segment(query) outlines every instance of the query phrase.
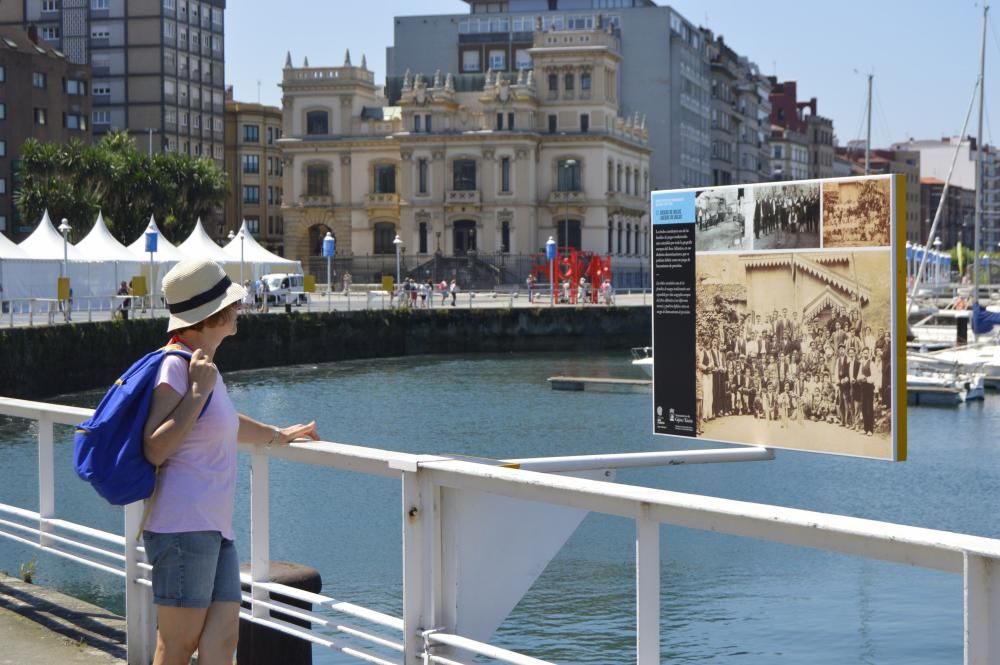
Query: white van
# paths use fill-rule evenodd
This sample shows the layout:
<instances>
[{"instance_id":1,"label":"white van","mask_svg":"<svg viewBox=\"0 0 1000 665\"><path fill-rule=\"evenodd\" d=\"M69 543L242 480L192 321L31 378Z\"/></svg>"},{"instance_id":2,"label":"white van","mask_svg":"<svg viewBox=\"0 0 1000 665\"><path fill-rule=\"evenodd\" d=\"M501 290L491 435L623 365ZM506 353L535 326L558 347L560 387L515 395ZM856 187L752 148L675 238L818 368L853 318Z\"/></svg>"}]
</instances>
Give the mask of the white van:
<instances>
[{"instance_id":1,"label":"white van","mask_svg":"<svg viewBox=\"0 0 1000 665\"><path fill-rule=\"evenodd\" d=\"M292 304L303 304L307 302L307 296L304 292L304 275L296 273L275 273L263 275L260 279L268 286L268 303L274 305L283 305L286 301L286 294L293 293Z\"/></svg>"}]
</instances>

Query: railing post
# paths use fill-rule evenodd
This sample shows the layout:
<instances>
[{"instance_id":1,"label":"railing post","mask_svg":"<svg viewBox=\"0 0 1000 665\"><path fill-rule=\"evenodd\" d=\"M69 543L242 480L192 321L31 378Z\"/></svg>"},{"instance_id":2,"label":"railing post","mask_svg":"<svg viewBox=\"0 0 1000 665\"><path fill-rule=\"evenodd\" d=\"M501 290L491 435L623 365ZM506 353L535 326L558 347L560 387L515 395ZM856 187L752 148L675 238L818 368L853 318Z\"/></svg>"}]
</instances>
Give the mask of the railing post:
<instances>
[{"instance_id":1,"label":"railing post","mask_svg":"<svg viewBox=\"0 0 1000 665\"><path fill-rule=\"evenodd\" d=\"M251 500L250 525L251 547L251 577L252 581L251 594L253 600L269 600L269 592L257 586L260 584L268 582L270 578L269 545L269 459L266 447L257 445L251 454ZM253 602L251 610L254 618L266 618L270 616L270 610Z\"/></svg>"},{"instance_id":2,"label":"railing post","mask_svg":"<svg viewBox=\"0 0 1000 665\"><path fill-rule=\"evenodd\" d=\"M55 517L54 441L53 428L53 421L50 415L42 413L38 421L38 469L39 491L39 530L44 533L50 530L45 520ZM39 540L40 545L44 547L49 546L52 542L44 535L40 535Z\"/></svg>"},{"instance_id":3,"label":"railing post","mask_svg":"<svg viewBox=\"0 0 1000 665\"><path fill-rule=\"evenodd\" d=\"M437 627L438 597L437 586L440 582L440 554L439 489L423 479L419 470L404 472L402 480L403 568L403 615L404 665L419 665L425 662L422 655L424 648L423 632Z\"/></svg>"},{"instance_id":4,"label":"railing post","mask_svg":"<svg viewBox=\"0 0 1000 665\"><path fill-rule=\"evenodd\" d=\"M636 521L636 592L637 614L636 618L637 638L637 665L660 665L660 568L659 523L649 518L649 506L643 503L640 516Z\"/></svg>"},{"instance_id":5,"label":"railing post","mask_svg":"<svg viewBox=\"0 0 1000 665\"><path fill-rule=\"evenodd\" d=\"M125 506L124 525L126 569L125 592L127 661L129 665L150 665L154 656L156 640L156 619L151 588L138 582L143 577L138 564L146 559L139 549L144 506L142 502L136 502Z\"/></svg>"},{"instance_id":6,"label":"railing post","mask_svg":"<svg viewBox=\"0 0 1000 665\"><path fill-rule=\"evenodd\" d=\"M995 665L1000 662L1000 560L966 553L964 565L964 594L965 628L964 661L965 665Z\"/></svg>"}]
</instances>

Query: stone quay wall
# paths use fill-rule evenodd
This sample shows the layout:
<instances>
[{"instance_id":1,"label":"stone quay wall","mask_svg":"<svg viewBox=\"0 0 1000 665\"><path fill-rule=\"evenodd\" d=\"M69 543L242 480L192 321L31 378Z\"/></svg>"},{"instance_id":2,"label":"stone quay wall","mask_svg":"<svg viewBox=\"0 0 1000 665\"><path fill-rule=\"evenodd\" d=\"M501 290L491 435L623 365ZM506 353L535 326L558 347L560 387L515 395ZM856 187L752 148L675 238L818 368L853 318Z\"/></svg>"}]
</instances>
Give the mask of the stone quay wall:
<instances>
[{"instance_id":1,"label":"stone quay wall","mask_svg":"<svg viewBox=\"0 0 1000 665\"><path fill-rule=\"evenodd\" d=\"M487 352L592 351L625 349L651 344L651 309L647 307L576 308L454 309L421 311L392 310L240 316L238 334L221 345L215 362L225 371L355 359L432 354L465 354ZM135 359L167 342L165 319L159 318L0 330L0 395L25 399L42 399L65 393L108 387Z\"/></svg>"}]
</instances>

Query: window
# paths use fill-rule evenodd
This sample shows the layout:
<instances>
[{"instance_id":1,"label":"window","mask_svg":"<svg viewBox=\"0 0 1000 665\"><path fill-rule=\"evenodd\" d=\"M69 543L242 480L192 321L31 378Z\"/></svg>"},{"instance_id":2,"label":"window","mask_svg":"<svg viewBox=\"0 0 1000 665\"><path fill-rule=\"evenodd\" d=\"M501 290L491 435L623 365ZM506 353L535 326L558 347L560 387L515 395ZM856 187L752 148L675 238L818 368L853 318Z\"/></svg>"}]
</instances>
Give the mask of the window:
<instances>
[{"instance_id":1,"label":"window","mask_svg":"<svg viewBox=\"0 0 1000 665\"><path fill-rule=\"evenodd\" d=\"M178 96L180 104L186 104L188 99L189 92L189 88L188 84L180 84L178 87Z\"/></svg>"},{"instance_id":2,"label":"window","mask_svg":"<svg viewBox=\"0 0 1000 665\"><path fill-rule=\"evenodd\" d=\"M462 72L481 72L480 55L479 51L473 50L467 50L462 52Z\"/></svg>"},{"instance_id":3,"label":"window","mask_svg":"<svg viewBox=\"0 0 1000 665\"><path fill-rule=\"evenodd\" d=\"M307 166L307 187L306 196L329 196L329 171L328 167L320 165Z\"/></svg>"},{"instance_id":4,"label":"window","mask_svg":"<svg viewBox=\"0 0 1000 665\"><path fill-rule=\"evenodd\" d=\"M0 157L5 157L6 155L6 141L4 140L0 140Z\"/></svg>"},{"instance_id":5,"label":"window","mask_svg":"<svg viewBox=\"0 0 1000 665\"><path fill-rule=\"evenodd\" d=\"M510 222L504 221L501 226L501 253L510 253Z\"/></svg>"},{"instance_id":6,"label":"window","mask_svg":"<svg viewBox=\"0 0 1000 665\"><path fill-rule=\"evenodd\" d=\"M0 82L4 82L5 80L5 67L4 65L0 65Z\"/></svg>"},{"instance_id":7,"label":"window","mask_svg":"<svg viewBox=\"0 0 1000 665\"><path fill-rule=\"evenodd\" d=\"M267 126L267 141L268 145L269 145L273 144L274 132L274 128L269 126L268 128Z\"/></svg>"},{"instance_id":8,"label":"window","mask_svg":"<svg viewBox=\"0 0 1000 665\"><path fill-rule=\"evenodd\" d=\"M108 10L109 8L110 0L91 0L91 10Z\"/></svg>"},{"instance_id":9,"label":"window","mask_svg":"<svg viewBox=\"0 0 1000 665\"><path fill-rule=\"evenodd\" d=\"M218 26L222 26L223 22L223 14L222 10L217 8L213 8L211 14L212 21L213 25Z\"/></svg>"},{"instance_id":10,"label":"window","mask_svg":"<svg viewBox=\"0 0 1000 665\"><path fill-rule=\"evenodd\" d=\"M492 49L489 52L489 68L495 71L502 71L506 69L506 53L504 50Z\"/></svg>"},{"instance_id":11,"label":"window","mask_svg":"<svg viewBox=\"0 0 1000 665\"><path fill-rule=\"evenodd\" d=\"M188 48L188 33L186 27L179 27L178 30L178 46L182 48Z\"/></svg>"},{"instance_id":12,"label":"window","mask_svg":"<svg viewBox=\"0 0 1000 665\"><path fill-rule=\"evenodd\" d=\"M471 191L476 189L476 164L475 160L467 159L456 159L453 163L453 189L457 191Z\"/></svg>"},{"instance_id":13,"label":"window","mask_svg":"<svg viewBox=\"0 0 1000 665\"><path fill-rule=\"evenodd\" d=\"M428 163L426 159L418 159L418 193L423 194L428 194Z\"/></svg>"},{"instance_id":14,"label":"window","mask_svg":"<svg viewBox=\"0 0 1000 665\"><path fill-rule=\"evenodd\" d=\"M267 202L269 205L274 203L274 186L267 186Z\"/></svg>"},{"instance_id":15,"label":"window","mask_svg":"<svg viewBox=\"0 0 1000 665\"><path fill-rule=\"evenodd\" d=\"M580 87L581 91L591 91L591 75L588 71L580 74Z\"/></svg>"},{"instance_id":16,"label":"window","mask_svg":"<svg viewBox=\"0 0 1000 665\"><path fill-rule=\"evenodd\" d=\"M508 112L507 116L508 126L507 125L508 130L513 130L515 125L514 120L515 120L515 116L514 112Z\"/></svg>"},{"instance_id":17,"label":"window","mask_svg":"<svg viewBox=\"0 0 1000 665\"><path fill-rule=\"evenodd\" d=\"M260 231L260 222L259 217L255 216L246 216L247 229L251 234L258 235Z\"/></svg>"},{"instance_id":18,"label":"window","mask_svg":"<svg viewBox=\"0 0 1000 665\"><path fill-rule=\"evenodd\" d=\"M573 92L575 85L575 76L571 73L567 73L564 77L564 87L567 92Z\"/></svg>"},{"instance_id":19,"label":"window","mask_svg":"<svg viewBox=\"0 0 1000 665\"><path fill-rule=\"evenodd\" d=\"M260 187L256 185L243 185L243 199L244 203L252 203L256 204L260 202Z\"/></svg>"},{"instance_id":20,"label":"window","mask_svg":"<svg viewBox=\"0 0 1000 665\"><path fill-rule=\"evenodd\" d=\"M501 173L500 192L511 192L510 177L510 157L503 157L501 160Z\"/></svg>"},{"instance_id":21,"label":"window","mask_svg":"<svg viewBox=\"0 0 1000 665\"><path fill-rule=\"evenodd\" d=\"M7 220L6 215L0 215L0 231L6 231L7 229Z\"/></svg>"},{"instance_id":22,"label":"window","mask_svg":"<svg viewBox=\"0 0 1000 665\"><path fill-rule=\"evenodd\" d=\"M548 114L548 133L555 133L557 130L557 116L554 114Z\"/></svg>"},{"instance_id":23,"label":"window","mask_svg":"<svg viewBox=\"0 0 1000 665\"><path fill-rule=\"evenodd\" d=\"M72 129L87 130L87 121L85 116L77 114L65 114L64 119L65 128Z\"/></svg>"},{"instance_id":24,"label":"window","mask_svg":"<svg viewBox=\"0 0 1000 665\"><path fill-rule=\"evenodd\" d=\"M311 111L306 114L307 135L324 135L329 134L328 123L329 114L325 111Z\"/></svg>"},{"instance_id":25,"label":"window","mask_svg":"<svg viewBox=\"0 0 1000 665\"><path fill-rule=\"evenodd\" d=\"M242 156L243 171L244 173L253 174L259 173L259 155L253 154L248 154Z\"/></svg>"},{"instance_id":26,"label":"window","mask_svg":"<svg viewBox=\"0 0 1000 665\"><path fill-rule=\"evenodd\" d=\"M192 31L190 35L190 46L192 50L196 50L200 48L201 44L199 33L196 31Z\"/></svg>"},{"instance_id":27,"label":"window","mask_svg":"<svg viewBox=\"0 0 1000 665\"><path fill-rule=\"evenodd\" d=\"M35 124L42 125L47 125L47 113L46 109L42 108L34 108L34 118Z\"/></svg>"},{"instance_id":28,"label":"window","mask_svg":"<svg viewBox=\"0 0 1000 665\"><path fill-rule=\"evenodd\" d=\"M559 247L570 247L578 249L582 249L581 242L581 224L579 220L568 220L564 219L557 222L557 243Z\"/></svg>"},{"instance_id":29,"label":"window","mask_svg":"<svg viewBox=\"0 0 1000 665\"><path fill-rule=\"evenodd\" d=\"M395 180L395 165L376 165L374 173L374 185L376 193L396 193Z\"/></svg>"},{"instance_id":30,"label":"window","mask_svg":"<svg viewBox=\"0 0 1000 665\"><path fill-rule=\"evenodd\" d=\"M413 131L418 134L421 130L421 124L422 117L418 114L414 114L413 119Z\"/></svg>"},{"instance_id":31,"label":"window","mask_svg":"<svg viewBox=\"0 0 1000 665\"><path fill-rule=\"evenodd\" d=\"M91 26L91 39L110 39L110 27L106 25L98 25L96 24Z\"/></svg>"},{"instance_id":32,"label":"window","mask_svg":"<svg viewBox=\"0 0 1000 665\"><path fill-rule=\"evenodd\" d=\"M177 113L176 109L166 109L164 113L164 120L166 124L176 124L177 120Z\"/></svg>"},{"instance_id":33,"label":"window","mask_svg":"<svg viewBox=\"0 0 1000 665\"><path fill-rule=\"evenodd\" d=\"M0 177L0 195L6 194L7 193L6 182L6 178L4 177Z\"/></svg>"},{"instance_id":34,"label":"window","mask_svg":"<svg viewBox=\"0 0 1000 665\"><path fill-rule=\"evenodd\" d=\"M382 222L374 224L374 254L394 254L396 250L393 243L396 233L394 225L389 222Z\"/></svg>"},{"instance_id":35,"label":"window","mask_svg":"<svg viewBox=\"0 0 1000 665\"><path fill-rule=\"evenodd\" d=\"M176 82L169 80L164 80L164 92L165 96L171 97L176 95Z\"/></svg>"},{"instance_id":36,"label":"window","mask_svg":"<svg viewBox=\"0 0 1000 665\"><path fill-rule=\"evenodd\" d=\"M0 120L5 120L6 118L6 107L5 103L0 102Z\"/></svg>"},{"instance_id":37,"label":"window","mask_svg":"<svg viewBox=\"0 0 1000 665\"><path fill-rule=\"evenodd\" d=\"M496 114L496 130L503 130L503 125L504 115L501 111Z\"/></svg>"},{"instance_id":38,"label":"window","mask_svg":"<svg viewBox=\"0 0 1000 665\"><path fill-rule=\"evenodd\" d=\"M58 41L61 37L61 28L54 26L46 26L41 28L41 36L44 40L51 41Z\"/></svg>"},{"instance_id":39,"label":"window","mask_svg":"<svg viewBox=\"0 0 1000 665\"><path fill-rule=\"evenodd\" d=\"M428 113L425 117L425 131L429 133L432 131L432 116Z\"/></svg>"},{"instance_id":40,"label":"window","mask_svg":"<svg viewBox=\"0 0 1000 665\"><path fill-rule=\"evenodd\" d=\"M163 0L163 7L168 10L172 10L171 11L175 10L175 0Z\"/></svg>"},{"instance_id":41,"label":"window","mask_svg":"<svg viewBox=\"0 0 1000 665\"><path fill-rule=\"evenodd\" d=\"M175 26L173 22L166 21L164 24L164 37L170 40L173 40L175 36Z\"/></svg>"},{"instance_id":42,"label":"window","mask_svg":"<svg viewBox=\"0 0 1000 665\"><path fill-rule=\"evenodd\" d=\"M584 113L580 115L580 129L581 133L587 133L589 130L589 114Z\"/></svg>"},{"instance_id":43,"label":"window","mask_svg":"<svg viewBox=\"0 0 1000 665\"><path fill-rule=\"evenodd\" d=\"M189 112L182 112L180 115L180 127L187 127L189 123Z\"/></svg>"},{"instance_id":44,"label":"window","mask_svg":"<svg viewBox=\"0 0 1000 665\"><path fill-rule=\"evenodd\" d=\"M532 67L532 59L526 49L517 49L515 52L515 63L516 69L520 70L531 69Z\"/></svg>"},{"instance_id":45,"label":"window","mask_svg":"<svg viewBox=\"0 0 1000 665\"><path fill-rule=\"evenodd\" d=\"M548 90L550 93L554 93L558 92L558 74L548 74Z\"/></svg>"},{"instance_id":46,"label":"window","mask_svg":"<svg viewBox=\"0 0 1000 665\"><path fill-rule=\"evenodd\" d=\"M222 52L222 42L220 37L213 35L211 39L212 43L212 50L216 52Z\"/></svg>"},{"instance_id":47,"label":"window","mask_svg":"<svg viewBox=\"0 0 1000 665\"><path fill-rule=\"evenodd\" d=\"M32 83L33 87L42 89L46 88L47 84L47 74L40 72L32 72Z\"/></svg>"},{"instance_id":48,"label":"window","mask_svg":"<svg viewBox=\"0 0 1000 665\"><path fill-rule=\"evenodd\" d=\"M75 96L86 96L86 81L78 79L65 79L65 90L68 95Z\"/></svg>"},{"instance_id":49,"label":"window","mask_svg":"<svg viewBox=\"0 0 1000 665\"><path fill-rule=\"evenodd\" d=\"M259 126L257 125L243 124L243 134L244 142L249 143L259 143Z\"/></svg>"},{"instance_id":50,"label":"window","mask_svg":"<svg viewBox=\"0 0 1000 665\"><path fill-rule=\"evenodd\" d=\"M580 164L576 159L566 159L564 160L559 160L557 164L557 185L558 191L569 192L576 192L581 191Z\"/></svg>"},{"instance_id":51,"label":"window","mask_svg":"<svg viewBox=\"0 0 1000 665\"><path fill-rule=\"evenodd\" d=\"M41 10L43 13L58 12L58 0L42 0L42 5Z\"/></svg>"},{"instance_id":52,"label":"window","mask_svg":"<svg viewBox=\"0 0 1000 665\"><path fill-rule=\"evenodd\" d=\"M427 254L428 226L427 222L420 222L418 228L419 231L418 236L418 252L421 254Z\"/></svg>"},{"instance_id":53,"label":"window","mask_svg":"<svg viewBox=\"0 0 1000 665\"><path fill-rule=\"evenodd\" d=\"M110 111L106 110L96 110L92 112L92 121L94 125L109 125L111 121L110 115Z\"/></svg>"}]
</instances>

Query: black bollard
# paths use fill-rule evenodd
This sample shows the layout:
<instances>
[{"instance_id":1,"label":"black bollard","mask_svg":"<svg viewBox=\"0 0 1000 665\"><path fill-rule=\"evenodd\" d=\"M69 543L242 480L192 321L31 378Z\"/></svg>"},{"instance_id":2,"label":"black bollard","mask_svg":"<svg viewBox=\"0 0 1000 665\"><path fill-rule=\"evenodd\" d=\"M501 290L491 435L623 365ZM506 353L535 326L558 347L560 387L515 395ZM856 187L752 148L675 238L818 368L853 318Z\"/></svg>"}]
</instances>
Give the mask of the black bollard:
<instances>
[{"instance_id":1,"label":"black bollard","mask_svg":"<svg viewBox=\"0 0 1000 665\"><path fill-rule=\"evenodd\" d=\"M956 317L956 327L957 325L956 333L957 345L962 346L966 345L968 340L968 329L969 319L962 317Z\"/></svg>"},{"instance_id":2,"label":"black bollard","mask_svg":"<svg viewBox=\"0 0 1000 665\"><path fill-rule=\"evenodd\" d=\"M276 663L287 665L312 665L312 644L305 640L241 619L237 652L237 665L270 665ZM320 593L322 586L321 577L318 571L308 566L282 561L270 561L270 581L313 593ZM280 595L274 594L272 600L311 611L313 604ZM271 616L308 629L309 622L289 617L273 610ZM241 572L249 572L250 564L241 564ZM243 590L249 593L249 585L243 584ZM243 607L249 609L249 603L242 603Z\"/></svg>"}]
</instances>

